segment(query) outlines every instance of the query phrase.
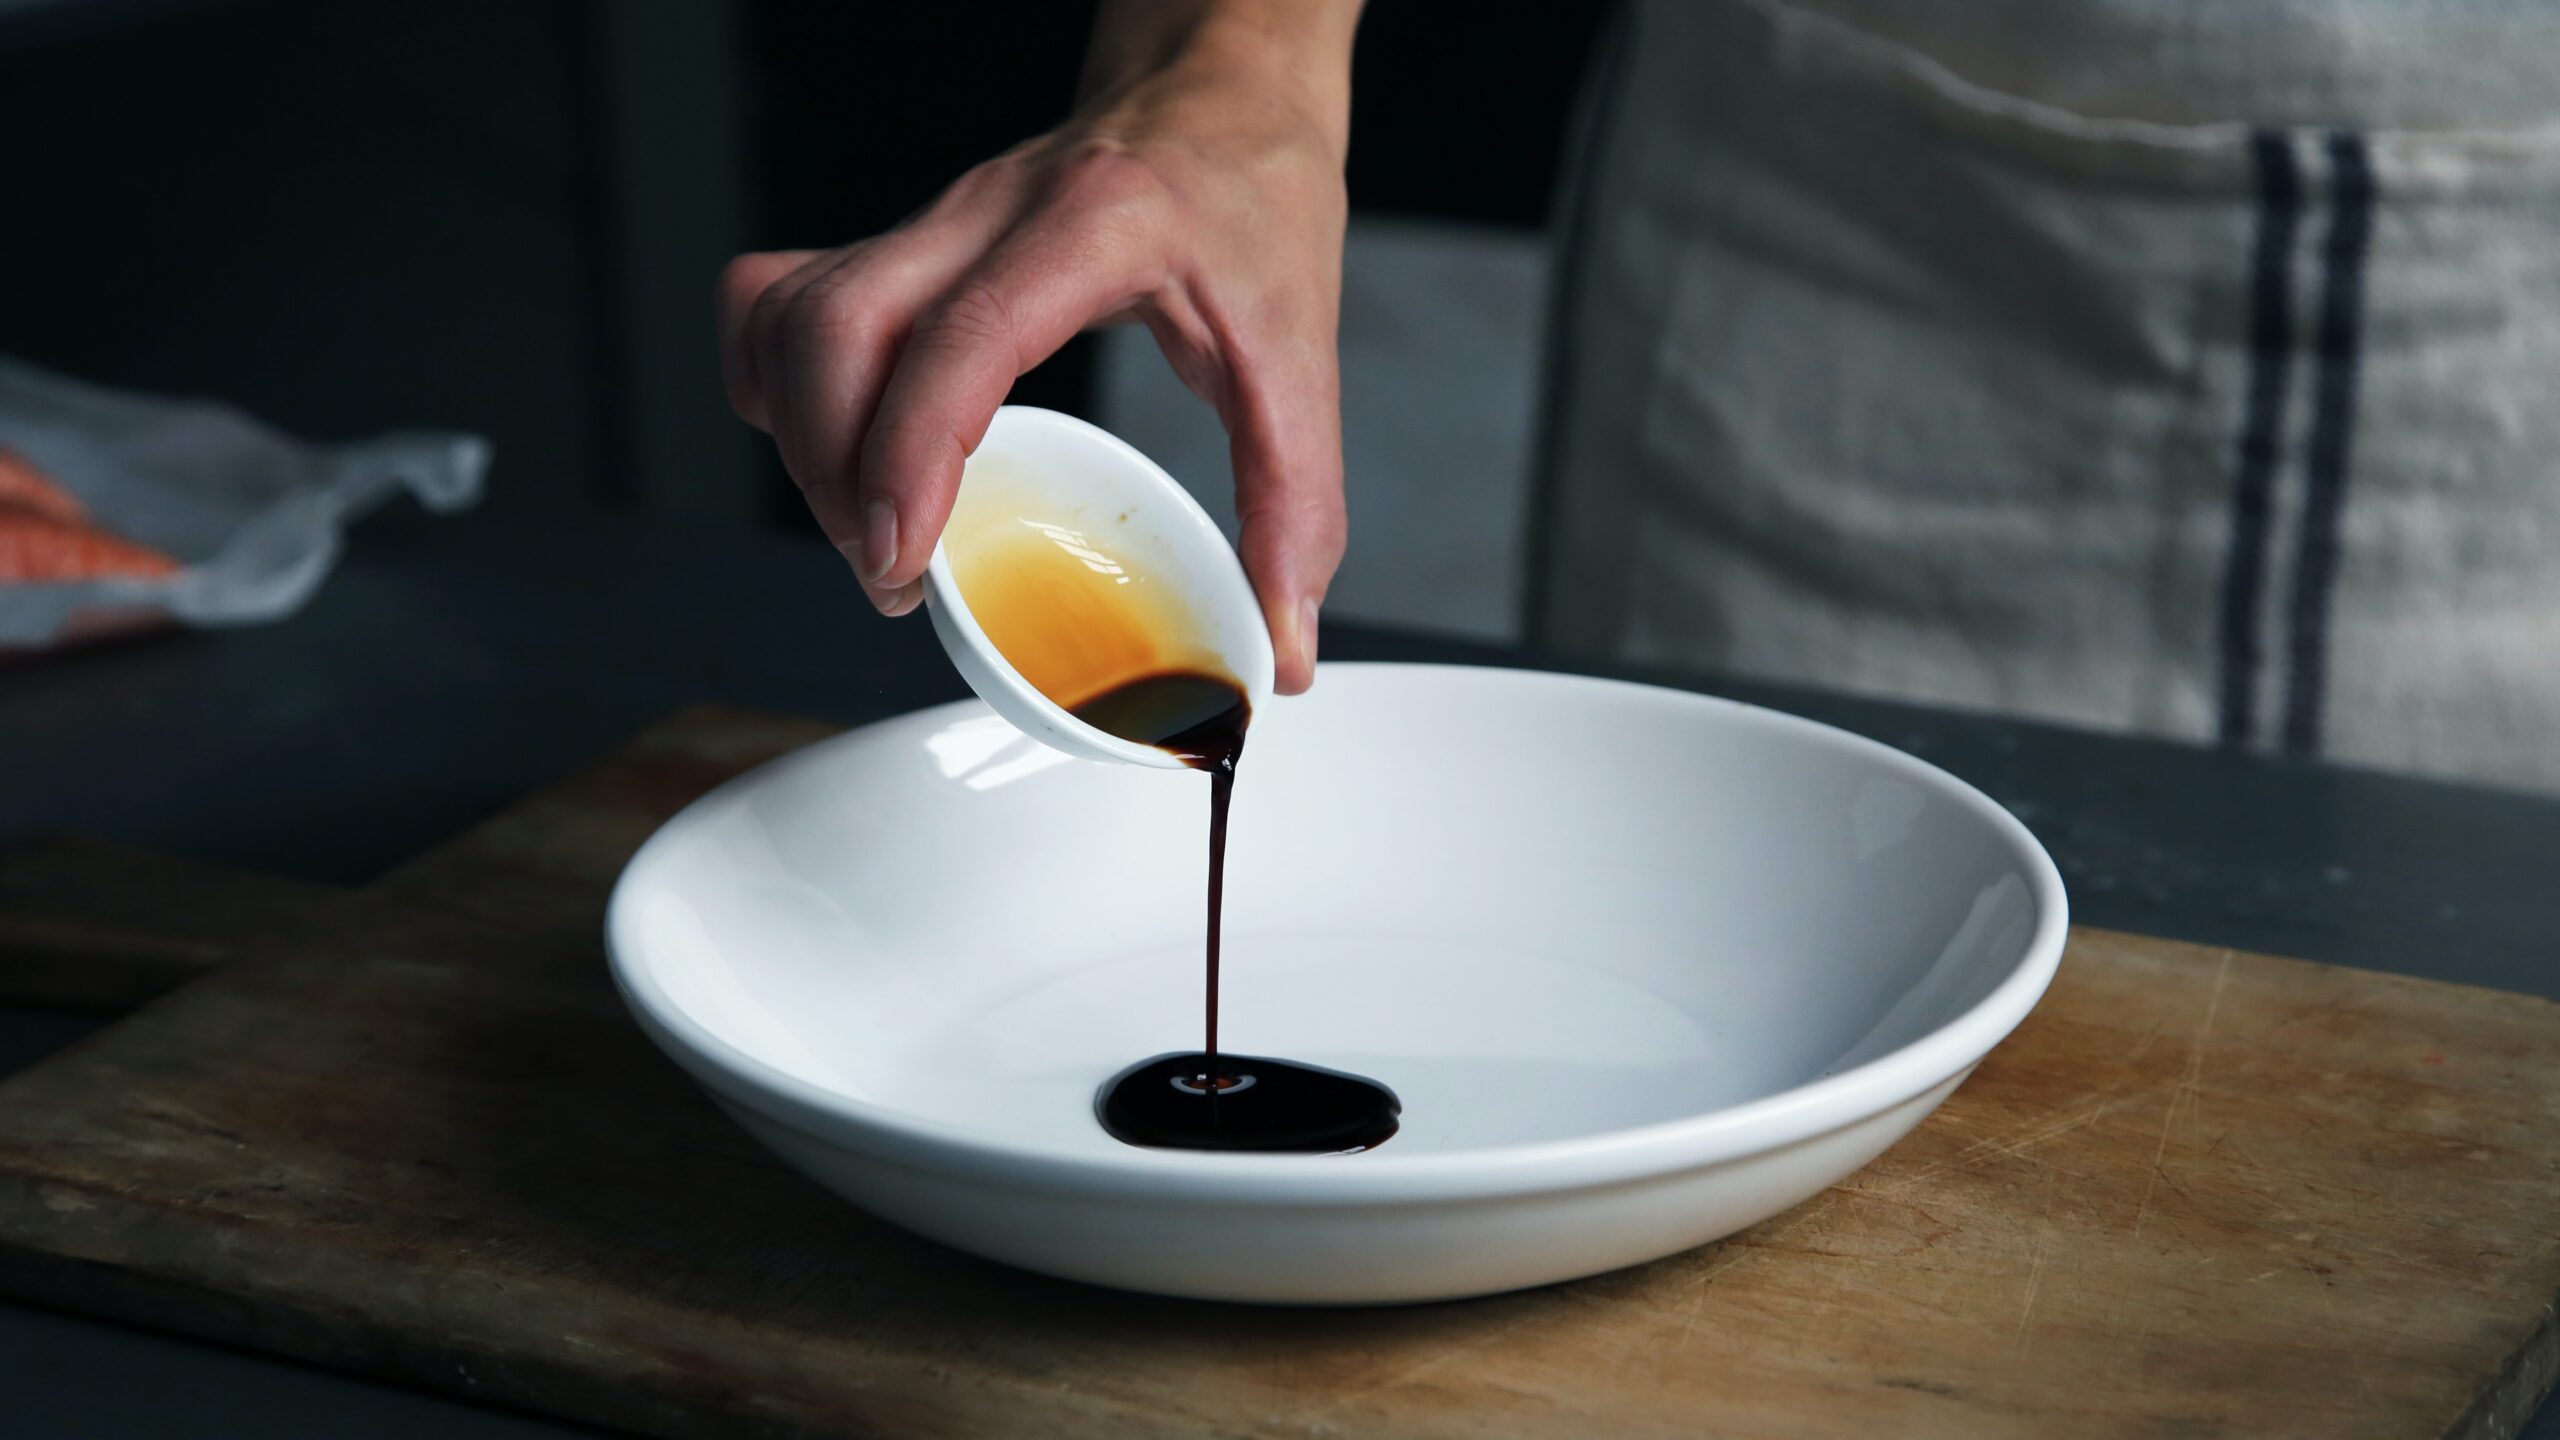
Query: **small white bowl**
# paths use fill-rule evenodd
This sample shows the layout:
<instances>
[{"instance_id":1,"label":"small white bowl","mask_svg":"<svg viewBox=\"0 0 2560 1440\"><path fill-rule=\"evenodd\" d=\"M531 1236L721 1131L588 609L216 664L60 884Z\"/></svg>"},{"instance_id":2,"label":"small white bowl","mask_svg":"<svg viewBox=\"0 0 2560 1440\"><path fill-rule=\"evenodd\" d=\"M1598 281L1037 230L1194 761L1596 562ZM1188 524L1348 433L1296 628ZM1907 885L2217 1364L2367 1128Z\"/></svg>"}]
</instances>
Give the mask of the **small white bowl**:
<instances>
[{"instance_id":1,"label":"small white bowl","mask_svg":"<svg viewBox=\"0 0 2560 1440\"><path fill-rule=\"evenodd\" d=\"M1174 592L1193 623L1195 643L1218 660L1244 691L1254 715L1268 708L1276 663L1265 620L1240 562L1216 524L1188 492L1152 461L1122 440L1080 419L1036 407L1004 406L967 463L958 504L926 571L926 604L937 637L974 693L1020 730L1067 755L1177 769L1184 763L1166 750L1115 737L1084 723L1027 681L982 629L955 574L953 552L999 528L1028 522L1091 538L1145 582Z\"/></svg>"},{"instance_id":2,"label":"small white bowl","mask_svg":"<svg viewBox=\"0 0 2560 1440\"><path fill-rule=\"evenodd\" d=\"M2067 907L2054 865L2014 817L1948 774L1877 743L1778 713L1668 690L1532 672L1334 664L1310 693L1257 717L1237 776L1228 878L1222 1038L1233 1052L1283 1056L1375 1077L1403 1098L1403 1129L1375 1151L1328 1157L1136 1149L1101 1130L1096 1089L1133 1060L1199 1046L1206 784L1194 778L1069 762L974 703L948 705L844 734L734 780L670 821L632 860L608 907L615 978L645 1030L751 1132L800 1169L882 1217L963 1249L1058 1276L1179 1295L1276 1303L1417 1301L1513 1289L1634 1264L1723 1236L1802 1201L1869 1161L1937 1106L2043 994L2063 947Z\"/></svg>"}]
</instances>

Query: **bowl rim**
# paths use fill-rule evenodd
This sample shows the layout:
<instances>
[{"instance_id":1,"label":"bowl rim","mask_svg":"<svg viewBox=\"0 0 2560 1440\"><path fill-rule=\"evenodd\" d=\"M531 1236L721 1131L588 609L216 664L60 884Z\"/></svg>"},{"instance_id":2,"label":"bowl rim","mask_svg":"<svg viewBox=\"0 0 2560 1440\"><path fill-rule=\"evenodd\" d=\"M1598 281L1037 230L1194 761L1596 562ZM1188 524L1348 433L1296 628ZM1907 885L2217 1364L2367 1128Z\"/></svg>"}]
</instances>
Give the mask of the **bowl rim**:
<instances>
[{"instance_id":1,"label":"bowl rim","mask_svg":"<svg viewBox=\"0 0 2560 1440\"><path fill-rule=\"evenodd\" d=\"M1399 1155L1389 1147L1346 1164L1340 1157L1230 1154L1126 1147L1123 1153L1027 1143L876 1104L789 1074L715 1034L673 1001L647 966L636 913L640 894L683 841L689 820L795 763L804 765L892 726L936 726L989 708L974 698L915 711L848 730L734 776L661 824L627 862L608 899L604 929L610 972L625 1002L655 1043L717 1097L817 1140L879 1161L1008 1185L1086 1194L1278 1204L1400 1204L1511 1196L1623 1183L1740 1160L1808 1141L1883 1113L1967 1072L2022 1021L2052 982L2068 938L2068 897L2050 855L2020 820L1971 785L1941 768L1873 739L1789 713L1711 695L1611 678L1494 666L1332 662L1319 675L1359 683L1405 676L1500 675L1511 683L1639 695L1649 703L1694 706L1724 722L1781 731L1878 762L1970 811L2006 843L2029 885L2037 919L2029 940L2007 974L1972 1006L1903 1045L1853 1067L1735 1105L1648 1124L1511 1145Z\"/></svg>"}]
</instances>

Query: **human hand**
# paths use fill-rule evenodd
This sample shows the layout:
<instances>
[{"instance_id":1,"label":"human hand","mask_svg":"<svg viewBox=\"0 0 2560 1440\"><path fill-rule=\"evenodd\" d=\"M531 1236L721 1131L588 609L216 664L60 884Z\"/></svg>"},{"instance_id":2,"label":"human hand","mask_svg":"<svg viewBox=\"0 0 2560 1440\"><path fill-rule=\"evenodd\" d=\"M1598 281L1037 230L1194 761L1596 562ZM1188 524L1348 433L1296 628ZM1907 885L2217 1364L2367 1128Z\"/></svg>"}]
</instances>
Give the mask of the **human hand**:
<instances>
[{"instance_id":1,"label":"human hand","mask_svg":"<svg viewBox=\"0 0 2560 1440\"><path fill-rule=\"evenodd\" d=\"M1244 563L1273 634L1281 693L1303 692L1313 677L1317 610L1345 547L1336 338L1343 222L1348 73L1272 42L1268 29L1205 26L1123 61L1097 54L1106 74L1068 123L971 170L926 209L888 233L834 250L755 253L731 261L717 287L721 352L730 401L742 417L771 435L813 514L884 614L904 615L921 601L923 571L951 511L964 464L1015 380L1089 325L1135 319L1147 325L1183 382L1215 408L1229 433Z\"/></svg>"}]
</instances>

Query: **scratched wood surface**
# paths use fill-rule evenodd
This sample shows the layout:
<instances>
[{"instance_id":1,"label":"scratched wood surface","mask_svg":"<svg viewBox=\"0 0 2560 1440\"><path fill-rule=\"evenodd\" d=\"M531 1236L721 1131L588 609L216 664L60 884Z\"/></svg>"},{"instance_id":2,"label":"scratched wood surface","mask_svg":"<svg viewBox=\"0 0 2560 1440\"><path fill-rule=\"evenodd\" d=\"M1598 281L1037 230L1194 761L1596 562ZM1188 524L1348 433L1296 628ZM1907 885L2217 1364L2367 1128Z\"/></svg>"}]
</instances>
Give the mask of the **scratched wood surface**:
<instances>
[{"instance_id":1,"label":"scratched wood surface","mask_svg":"<svg viewBox=\"0 0 2560 1440\"><path fill-rule=\"evenodd\" d=\"M1491 1300L1371 1311L1230 1308L1109 1293L984 1264L875 1222L768 1161L644 1043L610 993L595 932L604 891L622 859L660 818L720 777L825 732L804 723L695 711L363 892L304 895L266 881L226 893L202 870L58 845L0 855L0 978L92 964L105 979L53 976L53 992L106 998L199 974L98 1036L0 1085L0 1290L647 1434L1573 1436L2501 1435L2551 1379L2560 1245L2560 1007L2522 997L2083 930L2046 1002L1939 1113L1887 1156L1815 1200L1722 1244L1610 1276Z\"/></svg>"}]
</instances>

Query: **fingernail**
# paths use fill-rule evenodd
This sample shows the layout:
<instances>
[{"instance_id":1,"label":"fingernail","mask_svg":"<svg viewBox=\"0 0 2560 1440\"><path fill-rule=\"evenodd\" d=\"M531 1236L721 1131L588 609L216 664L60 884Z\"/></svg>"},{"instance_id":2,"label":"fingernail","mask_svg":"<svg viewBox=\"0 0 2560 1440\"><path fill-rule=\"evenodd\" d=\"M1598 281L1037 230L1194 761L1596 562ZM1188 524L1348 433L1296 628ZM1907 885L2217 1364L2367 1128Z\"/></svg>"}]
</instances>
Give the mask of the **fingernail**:
<instances>
[{"instance_id":1,"label":"fingernail","mask_svg":"<svg viewBox=\"0 0 2560 1440\"><path fill-rule=\"evenodd\" d=\"M894 504L886 498L875 497L866 504L861 571L863 578L876 584L889 572L897 561L898 517Z\"/></svg>"},{"instance_id":2,"label":"fingernail","mask_svg":"<svg viewBox=\"0 0 2560 1440\"><path fill-rule=\"evenodd\" d=\"M1318 624L1318 603L1312 597L1300 601L1298 612L1298 625L1300 644L1307 663L1311 670L1316 661L1319 631Z\"/></svg>"},{"instance_id":3,"label":"fingernail","mask_svg":"<svg viewBox=\"0 0 2560 1440\"><path fill-rule=\"evenodd\" d=\"M923 600L924 580L920 578L905 585L893 588L884 588L866 581L863 586L865 595L880 613L891 618L902 616L918 606Z\"/></svg>"}]
</instances>

